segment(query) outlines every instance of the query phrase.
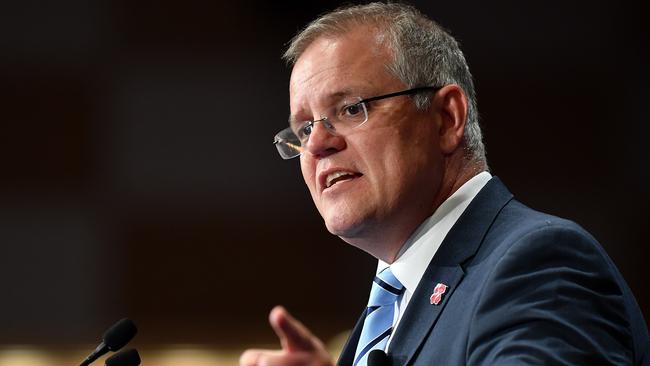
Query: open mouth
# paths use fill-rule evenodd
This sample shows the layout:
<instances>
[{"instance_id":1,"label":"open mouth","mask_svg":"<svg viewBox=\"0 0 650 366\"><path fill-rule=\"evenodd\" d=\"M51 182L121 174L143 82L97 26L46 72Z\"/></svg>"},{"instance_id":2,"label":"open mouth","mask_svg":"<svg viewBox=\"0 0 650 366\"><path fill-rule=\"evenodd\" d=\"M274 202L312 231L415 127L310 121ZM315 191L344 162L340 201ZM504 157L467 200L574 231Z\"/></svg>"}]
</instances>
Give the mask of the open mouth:
<instances>
[{"instance_id":1,"label":"open mouth","mask_svg":"<svg viewBox=\"0 0 650 366\"><path fill-rule=\"evenodd\" d=\"M327 175L325 183L325 188L329 188L335 185L335 184L354 179L359 177L363 174L343 171L338 171Z\"/></svg>"}]
</instances>

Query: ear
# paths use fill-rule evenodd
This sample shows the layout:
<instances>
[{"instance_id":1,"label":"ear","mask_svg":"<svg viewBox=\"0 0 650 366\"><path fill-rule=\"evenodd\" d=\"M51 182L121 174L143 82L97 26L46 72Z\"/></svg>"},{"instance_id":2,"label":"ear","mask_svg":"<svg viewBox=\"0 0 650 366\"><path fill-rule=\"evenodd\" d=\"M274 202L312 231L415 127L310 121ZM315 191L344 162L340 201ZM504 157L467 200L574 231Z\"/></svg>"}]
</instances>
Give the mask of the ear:
<instances>
[{"instance_id":1,"label":"ear","mask_svg":"<svg viewBox=\"0 0 650 366\"><path fill-rule=\"evenodd\" d=\"M462 145L468 110L468 100L463 90L457 85L452 84L444 87L438 91L434 102L440 117L440 124L438 128L440 149L445 154L451 154Z\"/></svg>"}]
</instances>

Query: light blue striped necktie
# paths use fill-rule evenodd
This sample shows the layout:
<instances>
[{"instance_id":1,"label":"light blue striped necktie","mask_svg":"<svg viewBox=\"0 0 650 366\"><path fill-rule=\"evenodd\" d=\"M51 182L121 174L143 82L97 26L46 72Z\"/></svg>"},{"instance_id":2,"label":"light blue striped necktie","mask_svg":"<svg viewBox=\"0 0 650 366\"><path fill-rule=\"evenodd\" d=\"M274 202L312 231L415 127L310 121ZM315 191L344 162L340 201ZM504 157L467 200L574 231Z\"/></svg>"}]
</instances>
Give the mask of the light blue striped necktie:
<instances>
[{"instance_id":1,"label":"light blue striped necktie","mask_svg":"<svg viewBox=\"0 0 650 366\"><path fill-rule=\"evenodd\" d=\"M366 366L369 352L373 350L378 349L383 350L386 346L393 329L392 324L393 324L395 303L404 291L404 287L391 272L390 267L387 267L375 277L371 291L363 327L358 344L353 365L356 366Z\"/></svg>"}]
</instances>

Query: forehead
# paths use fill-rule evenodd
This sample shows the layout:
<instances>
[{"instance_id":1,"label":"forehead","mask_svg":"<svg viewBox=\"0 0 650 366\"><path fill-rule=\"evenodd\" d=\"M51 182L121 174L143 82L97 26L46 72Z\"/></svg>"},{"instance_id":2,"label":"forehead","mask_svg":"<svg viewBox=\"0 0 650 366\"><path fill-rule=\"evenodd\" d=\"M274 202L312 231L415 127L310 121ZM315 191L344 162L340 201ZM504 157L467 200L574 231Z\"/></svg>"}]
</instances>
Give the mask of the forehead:
<instances>
[{"instance_id":1,"label":"forehead","mask_svg":"<svg viewBox=\"0 0 650 366\"><path fill-rule=\"evenodd\" d=\"M392 57L381 33L375 29L367 27L359 27L340 35L330 36L323 36L315 39L305 50L297 60L292 71L290 83L290 95L292 110L299 105L306 103L310 103L355 94L380 87L384 84L395 79L388 71L387 65L392 61Z\"/></svg>"}]
</instances>

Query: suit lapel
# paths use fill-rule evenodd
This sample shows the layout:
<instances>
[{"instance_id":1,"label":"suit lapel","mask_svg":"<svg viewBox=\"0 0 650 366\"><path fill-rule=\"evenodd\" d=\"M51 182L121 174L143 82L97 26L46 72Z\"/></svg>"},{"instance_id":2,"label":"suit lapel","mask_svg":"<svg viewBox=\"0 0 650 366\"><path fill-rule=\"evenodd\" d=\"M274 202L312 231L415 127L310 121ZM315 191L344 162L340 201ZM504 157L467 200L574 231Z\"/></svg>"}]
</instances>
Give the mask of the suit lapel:
<instances>
[{"instance_id":1,"label":"suit lapel","mask_svg":"<svg viewBox=\"0 0 650 366\"><path fill-rule=\"evenodd\" d=\"M393 365L406 365L416 352L420 345L432 328L445 306L448 298L452 295L453 291L464 276L461 266L445 267L430 265L424 275L412 297L405 313L389 346L389 355L391 355ZM448 286L437 305L432 304L431 298L435 288L438 283Z\"/></svg>"},{"instance_id":2,"label":"suit lapel","mask_svg":"<svg viewBox=\"0 0 650 366\"><path fill-rule=\"evenodd\" d=\"M415 291L391 341L388 352L394 365L405 365L410 362L433 327L455 289L460 283L464 275L464 265L477 251L490 226L502 208L512 199L512 195L497 177L493 177L473 200L449 232L426 270ZM337 365L342 366L352 365L354 355L365 317L365 311L358 321L342 352ZM430 299L435 287L439 282L448 286L438 305L432 305Z\"/></svg>"},{"instance_id":3,"label":"suit lapel","mask_svg":"<svg viewBox=\"0 0 650 366\"><path fill-rule=\"evenodd\" d=\"M432 329L444 309L449 297L453 296L454 291L461 282L465 274L464 265L475 255L492 223L505 204L511 200L513 196L505 187L498 178L493 177L473 200L449 232L426 270L413 295L390 344L388 352L394 365L407 365L413 358ZM430 300L435 287L439 282L448 287L438 305L433 305Z\"/></svg>"},{"instance_id":4,"label":"suit lapel","mask_svg":"<svg viewBox=\"0 0 650 366\"><path fill-rule=\"evenodd\" d=\"M359 318L347 341L337 362L337 366L347 366L352 365L356 351L356 348L358 343L365 319L366 313L365 308L363 312Z\"/></svg>"}]
</instances>

